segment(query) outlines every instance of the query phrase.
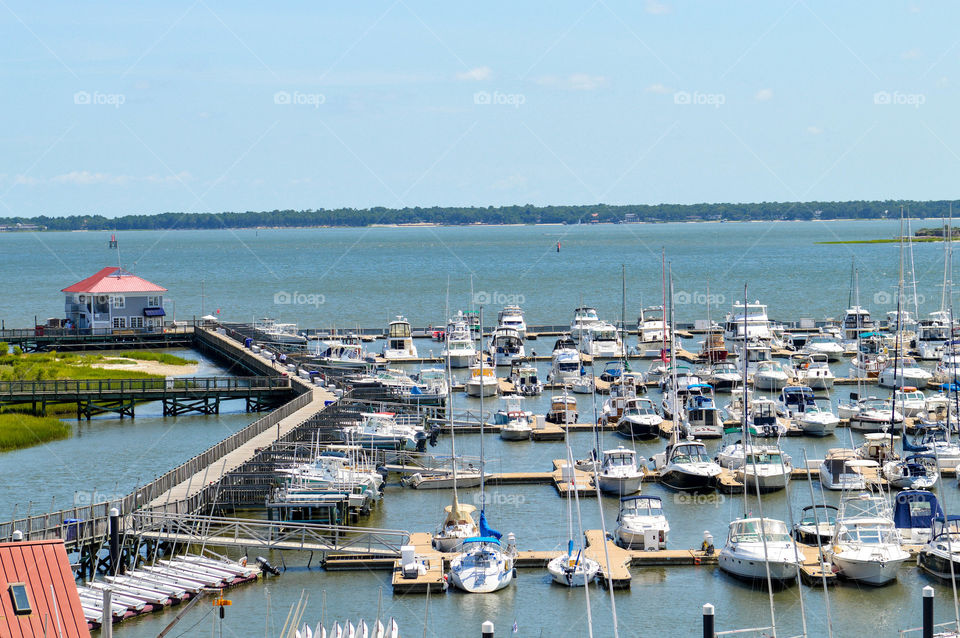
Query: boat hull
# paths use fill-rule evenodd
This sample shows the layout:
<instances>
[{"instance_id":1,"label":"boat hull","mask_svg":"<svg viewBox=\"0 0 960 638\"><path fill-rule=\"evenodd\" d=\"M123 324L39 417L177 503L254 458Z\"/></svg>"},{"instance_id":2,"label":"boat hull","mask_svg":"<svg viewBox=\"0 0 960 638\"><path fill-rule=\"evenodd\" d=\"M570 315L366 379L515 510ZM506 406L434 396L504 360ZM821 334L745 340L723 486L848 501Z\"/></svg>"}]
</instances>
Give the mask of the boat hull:
<instances>
[{"instance_id":1,"label":"boat hull","mask_svg":"<svg viewBox=\"0 0 960 638\"><path fill-rule=\"evenodd\" d=\"M742 558L724 548L718 555L718 566L725 572L737 578L750 581L765 581L767 577L767 561L748 558ZM796 579L799 566L793 562L783 562L770 560L769 564L770 580L782 583L792 581Z\"/></svg>"},{"instance_id":2,"label":"boat hull","mask_svg":"<svg viewBox=\"0 0 960 638\"><path fill-rule=\"evenodd\" d=\"M601 491L605 493L621 496L633 494L640 490L642 479L642 475L614 476L598 474L598 485Z\"/></svg>"},{"instance_id":3,"label":"boat hull","mask_svg":"<svg viewBox=\"0 0 960 638\"><path fill-rule=\"evenodd\" d=\"M837 572L841 577L869 585L880 586L896 581L899 569L907 558L882 561L872 560L864 560L848 557L841 553L832 555L832 563Z\"/></svg>"},{"instance_id":4,"label":"boat hull","mask_svg":"<svg viewBox=\"0 0 960 638\"><path fill-rule=\"evenodd\" d=\"M660 482L673 490L698 492L703 491L712 491L715 487L716 481L714 476L697 472L688 472L676 467L667 467L661 474Z\"/></svg>"}]
</instances>

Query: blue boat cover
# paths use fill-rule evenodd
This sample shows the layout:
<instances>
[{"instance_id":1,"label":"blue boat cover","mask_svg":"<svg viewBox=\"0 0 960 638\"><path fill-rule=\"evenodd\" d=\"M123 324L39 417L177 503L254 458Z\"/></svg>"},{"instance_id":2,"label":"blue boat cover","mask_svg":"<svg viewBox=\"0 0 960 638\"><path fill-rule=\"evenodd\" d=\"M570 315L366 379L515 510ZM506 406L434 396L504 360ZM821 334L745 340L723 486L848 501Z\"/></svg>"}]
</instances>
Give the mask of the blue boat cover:
<instances>
[{"instance_id":1,"label":"blue boat cover","mask_svg":"<svg viewBox=\"0 0 960 638\"><path fill-rule=\"evenodd\" d=\"M899 529L929 529L935 517L942 518L944 513L935 495L929 492L921 490L904 490L897 494L895 499L894 520L895 526Z\"/></svg>"},{"instance_id":2,"label":"blue boat cover","mask_svg":"<svg viewBox=\"0 0 960 638\"><path fill-rule=\"evenodd\" d=\"M472 537L464 539L463 544L474 543L490 543L500 545L500 542L498 538L491 537L485 536L479 537Z\"/></svg>"},{"instance_id":3,"label":"blue boat cover","mask_svg":"<svg viewBox=\"0 0 960 638\"><path fill-rule=\"evenodd\" d=\"M492 537L499 540L502 536L502 533L494 529L488 527L484 512L482 509L479 520L479 531L481 536L486 537Z\"/></svg>"}]
</instances>

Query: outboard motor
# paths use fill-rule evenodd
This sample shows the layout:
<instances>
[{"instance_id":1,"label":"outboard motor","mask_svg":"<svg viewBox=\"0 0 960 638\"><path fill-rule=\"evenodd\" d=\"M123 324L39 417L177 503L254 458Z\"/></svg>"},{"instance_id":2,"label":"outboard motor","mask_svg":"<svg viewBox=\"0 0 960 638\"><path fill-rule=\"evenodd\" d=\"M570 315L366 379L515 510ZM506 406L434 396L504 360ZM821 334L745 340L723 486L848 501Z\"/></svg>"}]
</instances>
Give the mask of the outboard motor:
<instances>
[{"instance_id":1,"label":"outboard motor","mask_svg":"<svg viewBox=\"0 0 960 638\"><path fill-rule=\"evenodd\" d=\"M280 575L280 570L274 566L269 563L264 557L258 556L256 560L260 566L263 571L268 572L274 575Z\"/></svg>"},{"instance_id":2,"label":"outboard motor","mask_svg":"<svg viewBox=\"0 0 960 638\"><path fill-rule=\"evenodd\" d=\"M439 428L431 431L429 435L429 443L431 447L436 447L438 443L438 439L440 431Z\"/></svg>"},{"instance_id":3,"label":"outboard motor","mask_svg":"<svg viewBox=\"0 0 960 638\"><path fill-rule=\"evenodd\" d=\"M428 436L425 432L420 431L415 434L416 447L416 451L422 453L426 451L427 442Z\"/></svg>"}]
</instances>

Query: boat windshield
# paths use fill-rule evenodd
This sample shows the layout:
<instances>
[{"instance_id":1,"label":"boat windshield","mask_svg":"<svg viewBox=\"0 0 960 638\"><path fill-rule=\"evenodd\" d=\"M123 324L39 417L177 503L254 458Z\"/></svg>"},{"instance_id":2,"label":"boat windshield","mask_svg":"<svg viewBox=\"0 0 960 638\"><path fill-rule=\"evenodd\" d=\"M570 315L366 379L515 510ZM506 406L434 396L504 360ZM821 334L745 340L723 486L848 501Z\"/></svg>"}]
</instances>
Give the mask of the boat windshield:
<instances>
[{"instance_id":1,"label":"boat windshield","mask_svg":"<svg viewBox=\"0 0 960 638\"><path fill-rule=\"evenodd\" d=\"M624 514L642 516L663 516L663 511L661 501L655 499L641 498L623 502L623 508Z\"/></svg>"},{"instance_id":2,"label":"boat windshield","mask_svg":"<svg viewBox=\"0 0 960 638\"><path fill-rule=\"evenodd\" d=\"M824 507L818 507L815 513L813 509L806 509L798 525L810 526L818 524L816 523L832 525L836 524L836 510Z\"/></svg>"},{"instance_id":3,"label":"boat windshield","mask_svg":"<svg viewBox=\"0 0 960 638\"><path fill-rule=\"evenodd\" d=\"M762 465L771 465L780 466L782 459L779 451L764 451L762 452L752 452L746 455L744 463L748 466L753 464Z\"/></svg>"},{"instance_id":4,"label":"boat windshield","mask_svg":"<svg viewBox=\"0 0 960 638\"><path fill-rule=\"evenodd\" d=\"M782 521L767 519L746 519L748 520L736 521L731 524L730 537L730 542L759 542L763 540L770 542L790 542L790 536L786 524Z\"/></svg>"},{"instance_id":5,"label":"boat windshield","mask_svg":"<svg viewBox=\"0 0 960 638\"><path fill-rule=\"evenodd\" d=\"M630 452L619 452L617 453L611 453L607 455L604 465L608 467L617 467L632 466L635 464L634 459L634 455Z\"/></svg>"},{"instance_id":6,"label":"boat windshield","mask_svg":"<svg viewBox=\"0 0 960 638\"><path fill-rule=\"evenodd\" d=\"M892 526L876 522L865 522L861 524L855 524L844 527L838 538L840 543L884 544L897 542L895 530Z\"/></svg>"},{"instance_id":7,"label":"boat windshield","mask_svg":"<svg viewBox=\"0 0 960 638\"><path fill-rule=\"evenodd\" d=\"M710 458L705 449L702 445L692 444L681 444L676 447L671 457L672 462L677 463L686 463L709 462Z\"/></svg>"}]
</instances>

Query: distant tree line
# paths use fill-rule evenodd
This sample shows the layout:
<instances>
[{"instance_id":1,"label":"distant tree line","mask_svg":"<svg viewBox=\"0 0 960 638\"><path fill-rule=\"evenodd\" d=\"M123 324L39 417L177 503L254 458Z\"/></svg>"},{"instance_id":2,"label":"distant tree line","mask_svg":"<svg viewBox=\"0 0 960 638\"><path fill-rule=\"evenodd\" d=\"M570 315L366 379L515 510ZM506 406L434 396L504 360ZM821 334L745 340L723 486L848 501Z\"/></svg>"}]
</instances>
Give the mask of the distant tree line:
<instances>
[{"instance_id":1,"label":"distant tree line","mask_svg":"<svg viewBox=\"0 0 960 638\"><path fill-rule=\"evenodd\" d=\"M133 214L110 218L98 214L57 217L48 216L0 218L0 226L31 224L51 230L125 230L340 226L355 227L383 224L434 223L452 225L484 224L654 222L699 221L874 219L897 216L902 204L913 218L947 216L952 201L883 201L811 202L770 202L734 204L582 205L556 206L442 207L384 208L354 209L350 208L203 213L168 212L156 214Z\"/></svg>"}]
</instances>

